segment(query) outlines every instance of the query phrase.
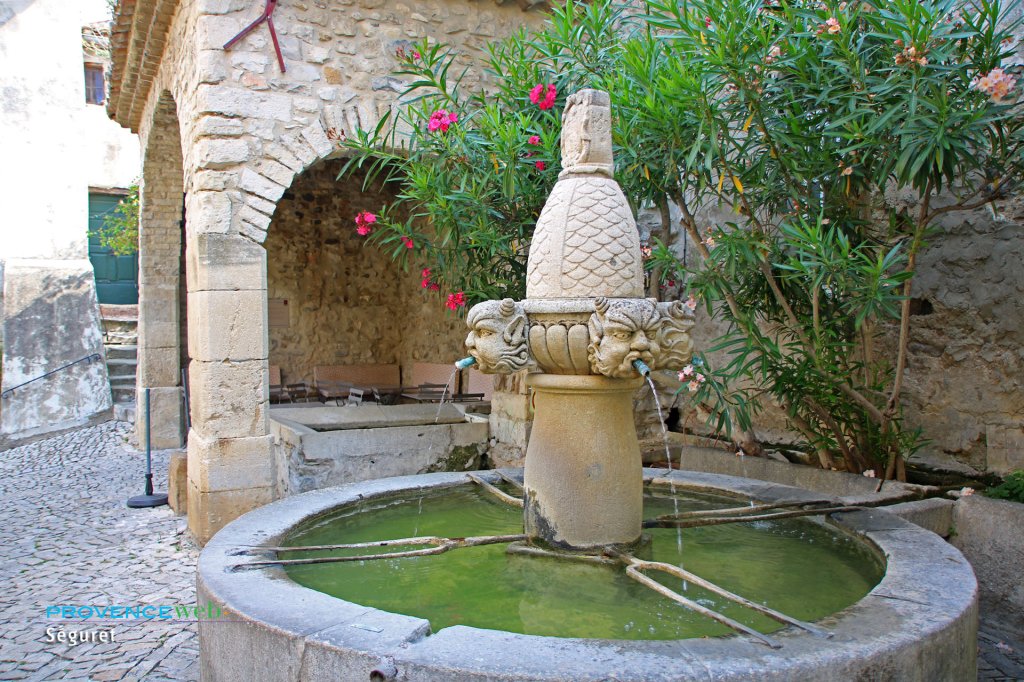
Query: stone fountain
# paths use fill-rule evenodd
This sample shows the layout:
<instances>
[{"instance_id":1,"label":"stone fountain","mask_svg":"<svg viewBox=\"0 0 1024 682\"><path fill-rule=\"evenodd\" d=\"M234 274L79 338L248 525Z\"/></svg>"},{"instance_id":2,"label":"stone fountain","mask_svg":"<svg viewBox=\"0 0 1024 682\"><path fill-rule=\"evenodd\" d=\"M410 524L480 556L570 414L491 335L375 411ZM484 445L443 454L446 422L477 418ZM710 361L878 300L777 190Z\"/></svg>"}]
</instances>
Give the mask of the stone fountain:
<instances>
[{"instance_id":1,"label":"stone fountain","mask_svg":"<svg viewBox=\"0 0 1024 682\"><path fill-rule=\"evenodd\" d=\"M939 537L883 511L845 507L818 521L822 528L853 541L885 568L885 574L860 600L819 615L813 625L793 620L770 640L740 624L740 636L696 636L662 641L537 635L456 624L436 630L423 618L370 606L302 586L282 567L297 550L323 552L324 546L295 547L294 538L323 524L377 513L372 510L405 505L420 524L416 500L465 494L471 480L516 503L494 485L517 482L515 471L428 474L363 482L296 495L253 511L230 523L207 544L200 557L197 590L200 603L223 615L219 620L199 622L201 672L203 680L555 680L832 680L836 679L971 680L975 677L977 585L967 560ZM511 561L550 562L530 569L552 571L551 564L580 566L623 559L642 539L644 485L727 495L746 503L785 506L822 504L821 496L794 488L727 476L643 470L632 414L632 395L652 369L680 369L690 359L692 318L684 305L644 299L639 238L629 207L612 174L609 96L585 89L569 98L563 121L563 170L539 219L529 257L526 300L486 301L469 310L467 344L474 363L485 373L514 373L528 368L536 415L522 476L525 534L489 537L489 543L523 540L530 546L498 555ZM342 551L387 545L431 548L371 556L332 556L323 560L421 569L437 548L469 545L470 537L390 539L375 534L372 542L330 545ZM527 614L538 595L526 594L517 608ZM671 591L642 575L632 576L663 594ZM579 600L556 616L558 621L570 620ZM653 564L629 557L633 573ZM457 585L458 576L444 576L443 586ZM403 576L417 582L422 574L412 570ZM799 599L806 599L806 584L798 584ZM383 590L405 595L389 582ZM342 531L336 541L352 543Z\"/></svg>"},{"instance_id":2,"label":"stone fountain","mask_svg":"<svg viewBox=\"0 0 1024 682\"><path fill-rule=\"evenodd\" d=\"M642 464L633 418L633 395L651 369L680 370L690 360L692 315L682 303L661 303L645 298L639 234L630 207L613 174L610 99L606 92L584 89L568 97L562 128L562 170L537 223L528 259L526 301L482 302L469 311L467 348L483 373L510 373L530 367L538 370L526 378L534 393L535 418L525 462L525 530L530 539L561 549L586 551L609 546L628 547L640 541L642 517Z\"/></svg>"}]
</instances>

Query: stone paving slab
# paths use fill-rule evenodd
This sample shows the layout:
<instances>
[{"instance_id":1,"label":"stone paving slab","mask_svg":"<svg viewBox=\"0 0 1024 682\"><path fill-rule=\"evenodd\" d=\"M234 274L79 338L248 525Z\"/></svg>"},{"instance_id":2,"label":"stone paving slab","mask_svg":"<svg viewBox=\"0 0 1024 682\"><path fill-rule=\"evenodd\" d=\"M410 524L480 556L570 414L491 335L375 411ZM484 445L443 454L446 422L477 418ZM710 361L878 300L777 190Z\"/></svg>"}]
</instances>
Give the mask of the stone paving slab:
<instances>
[{"instance_id":1,"label":"stone paving slab","mask_svg":"<svg viewBox=\"0 0 1024 682\"><path fill-rule=\"evenodd\" d=\"M46 617L47 605L126 606L195 603L194 583L198 549L188 536L185 518L174 515L169 508L129 510L124 500L142 492L144 456L125 444L130 430L128 423L113 421L0 452L0 632L0 680L56 680L186 682L199 679L197 630L195 622L182 619L102 622L114 631L114 643L49 644L45 629L60 622ZM979 637L978 681L997 682L1024 680L1024 638L983 614ZM169 451L153 453L155 488L165 490ZM65 631L95 628L96 623L64 622Z\"/></svg>"}]
</instances>

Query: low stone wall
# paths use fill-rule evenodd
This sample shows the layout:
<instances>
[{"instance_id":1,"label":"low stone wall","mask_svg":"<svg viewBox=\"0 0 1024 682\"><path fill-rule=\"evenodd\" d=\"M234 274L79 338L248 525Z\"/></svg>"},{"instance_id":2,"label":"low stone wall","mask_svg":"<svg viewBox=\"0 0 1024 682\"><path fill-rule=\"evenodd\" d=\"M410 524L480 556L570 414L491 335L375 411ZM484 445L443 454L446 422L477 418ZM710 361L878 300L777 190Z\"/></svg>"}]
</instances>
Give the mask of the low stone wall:
<instances>
[{"instance_id":1,"label":"low stone wall","mask_svg":"<svg viewBox=\"0 0 1024 682\"><path fill-rule=\"evenodd\" d=\"M716 449L687 446L684 434L669 433L668 438L673 467L688 471L711 473L757 479L801 488L840 498L846 504L865 504L870 506L920 498L937 490L932 487L889 481L881 485L879 480L844 472L830 471L757 457L742 456ZM662 443L649 440L645 444L644 461L664 460L665 455Z\"/></svg>"},{"instance_id":2,"label":"low stone wall","mask_svg":"<svg viewBox=\"0 0 1024 682\"><path fill-rule=\"evenodd\" d=\"M278 498L327 487L389 477L426 473L477 470L487 446L489 431L486 416L468 415L449 405L439 412L434 405L403 405L391 406L366 405L340 407L276 408L271 411L270 424L276 473L276 494Z\"/></svg>"}]
</instances>

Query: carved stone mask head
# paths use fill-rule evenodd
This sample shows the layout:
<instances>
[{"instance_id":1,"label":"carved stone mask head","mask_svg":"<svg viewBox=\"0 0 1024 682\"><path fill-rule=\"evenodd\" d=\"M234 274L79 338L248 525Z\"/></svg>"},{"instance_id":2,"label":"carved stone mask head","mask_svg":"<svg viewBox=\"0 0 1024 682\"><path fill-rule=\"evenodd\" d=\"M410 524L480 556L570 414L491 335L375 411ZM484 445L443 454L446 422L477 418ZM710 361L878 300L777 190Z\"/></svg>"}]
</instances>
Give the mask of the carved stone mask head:
<instances>
[{"instance_id":1,"label":"carved stone mask head","mask_svg":"<svg viewBox=\"0 0 1024 682\"><path fill-rule=\"evenodd\" d=\"M467 315L467 324L471 330L466 339L466 346L470 354L476 361L477 368L482 372L488 374L508 374L524 369L528 365L527 318L520 305L509 298L498 301L486 301L473 306Z\"/></svg>"},{"instance_id":2,"label":"carved stone mask head","mask_svg":"<svg viewBox=\"0 0 1024 682\"><path fill-rule=\"evenodd\" d=\"M656 358L656 369L682 370L692 359L693 343L689 331L694 325L694 315L683 303L676 301L669 303L659 303L658 308L661 320L657 337L661 352Z\"/></svg>"},{"instance_id":3,"label":"carved stone mask head","mask_svg":"<svg viewBox=\"0 0 1024 682\"><path fill-rule=\"evenodd\" d=\"M660 350L657 338L660 322L660 317L654 302L646 299L608 299L600 297L595 300L595 312L589 320L590 342L588 349L588 358L593 372L612 378L628 378L638 376L631 363L638 359L651 366Z\"/></svg>"}]
</instances>

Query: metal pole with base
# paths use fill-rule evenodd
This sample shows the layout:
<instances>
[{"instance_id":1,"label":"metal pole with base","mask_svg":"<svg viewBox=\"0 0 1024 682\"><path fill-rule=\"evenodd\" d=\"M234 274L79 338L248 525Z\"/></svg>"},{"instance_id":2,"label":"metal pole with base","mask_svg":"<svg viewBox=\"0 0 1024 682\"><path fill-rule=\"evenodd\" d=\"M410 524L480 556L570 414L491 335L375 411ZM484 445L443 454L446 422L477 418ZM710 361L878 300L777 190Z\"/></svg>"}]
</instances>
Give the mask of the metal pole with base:
<instances>
[{"instance_id":1,"label":"metal pole with base","mask_svg":"<svg viewBox=\"0 0 1024 682\"><path fill-rule=\"evenodd\" d=\"M146 445L146 455L145 494L132 497L127 500L127 507L132 508L144 508L161 506L168 504L168 496L164 493L154 493L151 454L151 430L150 407L150 389L146 387L145 392Z\"/></svg>"}]
</instances>

